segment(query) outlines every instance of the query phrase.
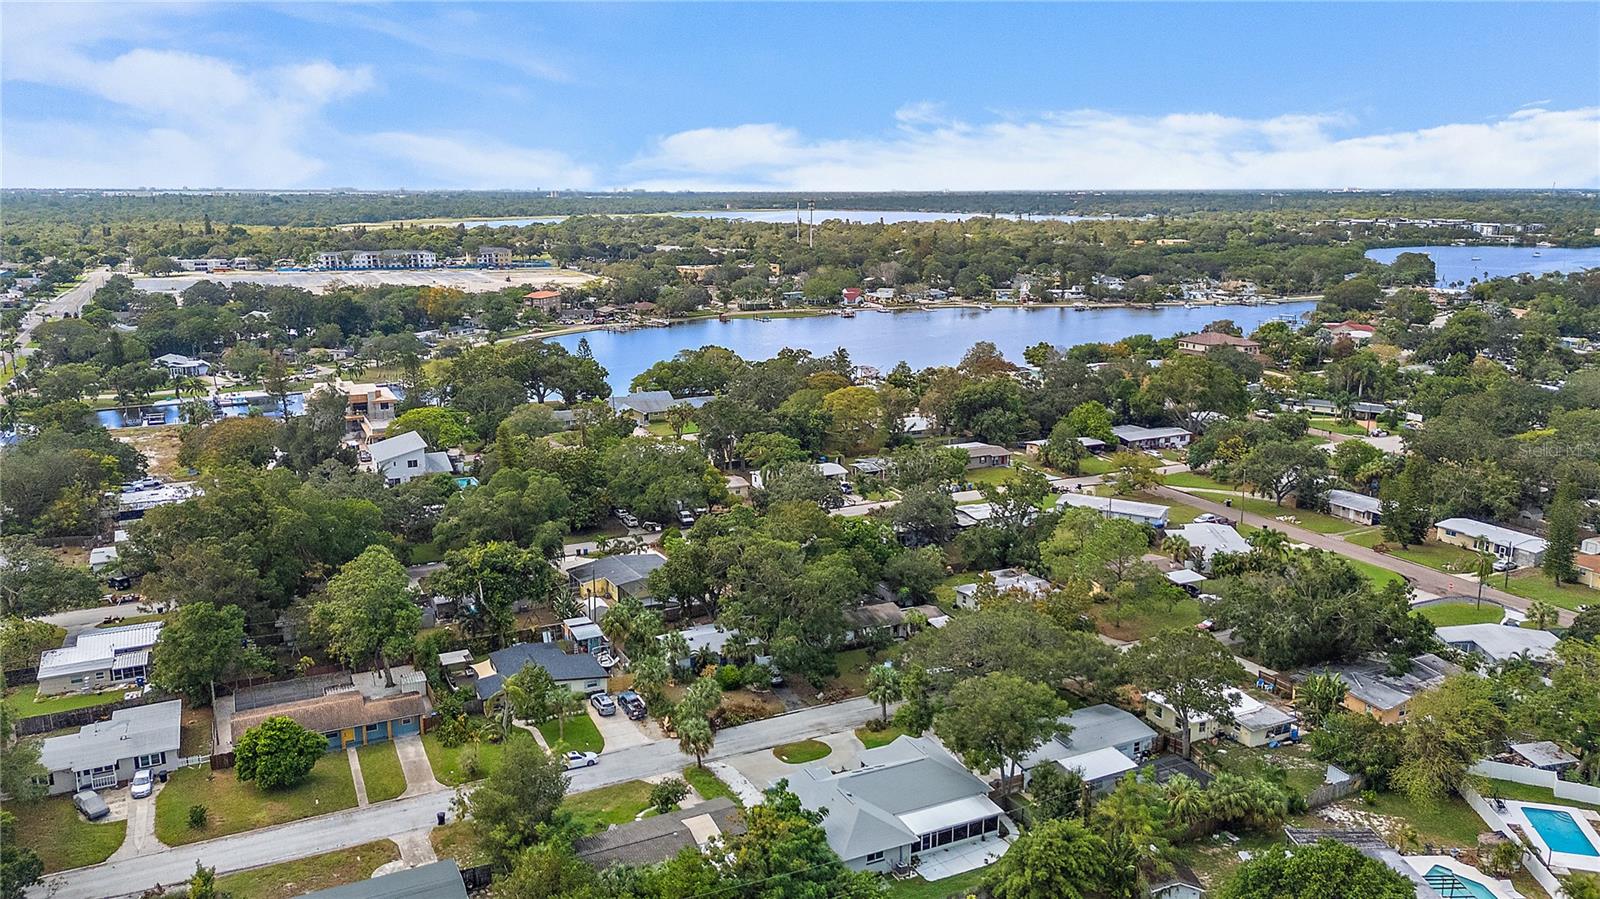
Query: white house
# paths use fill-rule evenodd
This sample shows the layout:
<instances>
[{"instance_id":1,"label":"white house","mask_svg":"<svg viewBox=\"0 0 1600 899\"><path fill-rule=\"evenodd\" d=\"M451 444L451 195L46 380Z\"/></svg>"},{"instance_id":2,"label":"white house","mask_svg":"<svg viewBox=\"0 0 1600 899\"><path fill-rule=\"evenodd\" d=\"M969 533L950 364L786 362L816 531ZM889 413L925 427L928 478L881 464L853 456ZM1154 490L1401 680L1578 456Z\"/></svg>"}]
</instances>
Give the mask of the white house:
<instances>
[{"instance_id":1,"label":"white house","mask_svg":"<svg viewBox=\"0 0 1600 899\"><path fill-rule=\"evenodd\" d=\"M834 774L826 765L813 765L790 777L790 788L807 810L828 810L821 824L830 847L851 869L884 872L909 863L913 854L927 855L942 848L984 842L994 843L993 855L1002 855L1009 846L997 836L1003 811L988 797L989 787L931 738L901 736L888 745L859 753L859 768Z\"/></svg>"},{"instance_id":2,"label":"white house","mask_svg":"<svg viewBox=\"0 0 1600 899\"><path fill-rule=\"evenodd\" d=\"M1109 518L1121 518L1160 529L1167 527L1170 506L1076 493L1068 493L1061 495L1057 502L1059 508L1071 507L1091 509Z\"/></svg>"},{"instance_id":3,"label":"white house","mask_svg":"<svg viewBox=\"0 0 1600 899\"><path fill-rule=\"evenodd\" d=\"M1051 588L1050 582L1017 568L1008 568L990 571L985 574L985 580L992 582L996 589L1002 592L1015 591L1022 591L1034 596L1041 596L1049 592ZM971 610L977 608L976 595L983 582L959 585L954 588L957 606Z\"/></svg>"},{"instance_id":4,"label":"white house","mask_svg":"<svg viewBox=\"0 0 1600 899\"><path fill-rule=\"evenodd\" d=\"M1060 731L1021 761L1025 784L1040 765L1053 763L1078 772L1086 784L1101 792L1110 789L1123 774L1138 767L1153 750L1157 734L1135 715L1105 703L1079 709L1059 719Z\"/></svg>"},{"instance_id":5,"label":"white house","mask_svg":"<svg viewBox=\"0 0 1600 899\"><path fill-rule=\"evenodd\" d=\"M1230 525L1215 523L1192 523L1185 526L1167 530L1168 537L1185 539L1192 548L1200 553L1199 570L1210 573L1213 557L1219 553L1238 555L1248 553L1251 549L1249 543Z\"/></svg>"},{"instance_id":6,"label":"white house","mask_svg":"<svg viewBox=\"0 0 1600 899\"><path fill-rule=\"evenodd\" d=\"M1112 429L1119 443L1132 449L1148 451L1169 448L1180 448L1188 446L1194 435L1184 428L1172 427L1150 428L1134 425L1118 425Z\"/></svg>"},{"instance_id":7,"label":"white house","mask_svg":"<svg viewBox=\"0 0 1600 899\"><path fill-rule=\"evenodd\" d=\"M430 452L422 435L414 431L371 443L367 448L372 460L364 465L384 478L388 486L395 486L425 475L438 473L455 474L455 466L446 452Z\"/></svg>"},{"instance_id":8,"label":"white house","mask_svg":"<svg viewBox=\"0 0 1600 899\"><path fill-rule=\"evenodd\" d=\"M1490 623L1438 626L1436 633L1440 640L1453 648L1478 655L1491 662L1507 662L1522 655L1536 661L1549 661L1555 658L1554 650L1558 640L1557 636L1549 631Z\"/></svg>"},{"instance_id":9,"label":"white house","mask_svg":"<svg viewBox=\"0 0 1600 899\"><path fill-rule=\"evenodd\" d=\"M231 268L231 259L221 258L184 258L172 257L173 261L184 271L193 272L209 272L219 269Z\"/></svg>"},{"instance_id":10,"label":"white house","mask_svg":"<svg viewBox=\"0 0 1600 899\"><path fill-rule=\"evenodd\" d=\"M1231 689L1226 692L1230 700L1230 711L1234 720L1233 725L1223 725L1209 715L1190 716L1189 723L1191 740L1198 741L1224 736L1250 747L1271 746L1294 735L1295 716L1267 704L1237 689ZM1181 733L1176 712L1160 693L1145 694L1145 714L1147 719L1169 733Z\"/></svg>"},{"instance_id":11,"label":"white house","mask_svg":"<svg viewBox=\"0 0 1600 899\"><path fill-rule=\"evenodd\" d=\"M44 738L40 747L40 763L49 773L48 793L52 795L70 793L85 789L110 789L131 779L137 770L171 771L178 767L181 730L181 700L170 701L116 710L108 720L91 723L74 733Z\"/></svg>"},{"instance_id":12,"label":"white house","mask_svg":"<svg viewBox=\"0 0 1600 899\"><path fill-rule=\"evenodd\" d=\"M1540 564L1548 543L1544 539L1507 528L1466 518L1451 518L1437 522L1434 528L1436 541L1476 550L1480 548L1518 566L1534 566Z\"/></svg>"},{"instance_id":13,"label":"white house","mask_svg":"<svg viewBox=\"0 0 1600 899\"><path fill-rule=\"evenodd\" d=\"M1380 502L1377 498L1354 492L1340 489L1329 490L1327 497L1331 516L1367 525L1374 525L1379 523L1381 519Z\"/></svg>"},{"instance_id":14,"label":"white house","mask_svg":"<svg viewBox=\"0 0 1600 899\"><path fill-rule=\"evenodd\" d=\"M121 684L129 684L148 676L151 649L159 637L162 627L160 621L110 628L88 630L81 634L74 645L43 652L39 659L37 695L44 696L75 692L96 692Z\"/></svg>"},{"instance_id":15,"label":"white house","mask_svg":"<svg viewBox=\"0 0 1600 899\"><path fill-rule=\"evenodd\" d=\"M156 358L154 362L173 376L191 376L200 377L209 374L209 363L202 360L175 353L168 353Z\"/></svg>"}]
</instances>

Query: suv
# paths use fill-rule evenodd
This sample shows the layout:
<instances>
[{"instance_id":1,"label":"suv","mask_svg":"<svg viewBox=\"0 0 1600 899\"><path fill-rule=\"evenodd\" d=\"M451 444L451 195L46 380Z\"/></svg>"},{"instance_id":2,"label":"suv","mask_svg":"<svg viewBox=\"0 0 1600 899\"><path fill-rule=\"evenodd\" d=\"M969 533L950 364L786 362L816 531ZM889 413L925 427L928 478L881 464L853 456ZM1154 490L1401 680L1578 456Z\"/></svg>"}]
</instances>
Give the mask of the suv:
<instances>
[{"instance_id":1,"label":"suv","mask_svg":"<svg viewBox=\"0 0 1600 899\"><path fill-rule=\"evenodd\" d=\"M609 717L615 715L617 708L617 704L607 693L596 693L589 698L591 704L602 717Z\"/></svg>"},{"instance_id":2,"label":"suv","mask_svg":"<svg viewBox=\"0 0 1600 899\"><path fill-rule=\"evenodd\" d=\"M617 694L616 702L630 720L642 720L647 717L648 711L643 698L633 690L626 690Z\"/></svg>"}]
</instances>

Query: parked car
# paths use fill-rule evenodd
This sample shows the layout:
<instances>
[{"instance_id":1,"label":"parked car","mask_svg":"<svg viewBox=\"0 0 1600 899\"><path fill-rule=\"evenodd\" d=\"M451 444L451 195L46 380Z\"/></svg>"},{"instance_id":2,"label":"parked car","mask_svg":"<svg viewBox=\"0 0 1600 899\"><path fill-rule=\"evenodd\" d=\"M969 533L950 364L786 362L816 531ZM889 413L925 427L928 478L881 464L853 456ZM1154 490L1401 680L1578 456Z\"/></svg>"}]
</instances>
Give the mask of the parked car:
<instances>
[{"instance_id":1,"label":"parked car","mask_svg":"<svg viewBox=\"0 0 1600 899\"><path fill-rule=\"evenodd\" d=\"M678 519L681 526L686 527L691 527L695 522L695 517L692 512L686 510L678 512Z\"/></svg>"},{"instance_id":2,"label":"parked car","mask_svg":"<svg viewBox=\"0 0 1600 899\"><path fill-rule=\"evenodd\" d=\"M105 817L109 814L109 808L94 790L83 790L74 794L72 802L77 809L88 821L95 821Z\"/></svg>"},{"instance_id":3,"label":"parked car","mask_svg":"<svg viewBox=\"0 0 1600 899\"><path fill-rule=\"evenodd\" d=\"M1194 523L1219 523L1224 520L1222 517L1212 513L1202 513L1194 517Z\"/></svg>"},{"instance_id":4,"label":"parked car","mask_svg":"<svg viewBox=\"0 0 1600 899\"><path fill-rule=\"evenodd\" d=\"M660 532L663 530L663 526L659 522L651 521L644 521L641 525L643 528L652 532Z\"/></svg>"},{"instance_id":5,"label":"parked car","mask_svg":"<svg viewBox=\"0 0 1600 899\"><path fill-rule=\"evenodd\" d=\"M107 578L107 585L114 590L128 590L132 585L132 580L129 576L117 574L119 575L112 575Z\"/></svg>"},{"instance_id":6,"label":"parked car","mask_svg":"<svg viewBox=\"0 0 1600 899\"><path fill-rule=\"evenodd\" d=\"M1506 572L1514 569L1516 565L1508 559L1496 559L1493 565L1493 571L1498 572Z\"/></svg>"},{"instance_id":7,"label":"parked car","mask_svg":"<svg viewBox=\"0 0 1600 899\"><path fill-rule=\"evenodd\" d=\"M131 796L136 799L148 797L153 791L154 778L151 769L141 769L136 772L131 782Z\"/></svg>"},{"instance_id":8,"label":"parked car","mask_svg":"<svg viewBox=\"0 0 1600 899\"><path fill-rule=\"evenodd\" d=\"M1375 429L1370 435L1376 438L1381 438L1389 436L1389 432L1382 429Z\"/></svg>"},{"instance_id":9,"label":"parked car","mask_svg":"<svg viewBox=\"0 0 1600 899\"><path fill-rule=\"evenodd\" d=\"M590 752L568 751L564 757L566 771L595 766L599 759L596 753Z\"/></svg>"},{"instance_id":10,"label":"parked car","mask_svg":"<svg viewBox=\"0 0 1600 899\"><path fill-rule=\"evenodd\" d=\"M606 717L615 716L617 709L617 704L608 693L596 693L590 697L590 703L602 717Z\"/></svg>"},{"instance_id":11,"label":"parked car","mask_svg":"<svg viewBox=\"0 0 1600 899\"><path fill-rule=\"evenodd\" d=\"M617 694L616 701L630 720L642 720L647 717L648 711L644 699L636 692L628 689Z\"/></svg>"},{"instance_id":12,"label":"parked car","mask_svg":"<svg viewBox=\"0 0 1600 899\"><path fill-rule=\"evenodd\" d=\"M608 648L600 648L594 654L595 661L603 668L608 670L612 668L617 664L617 661Z\"/></svg>"},{"instance_id":13,"label":"parked car","mask_svg":"<svg viewBox=\"0 0 1600 899\"><path fill-rule=\"evenodd\" d=\"M639 527L640 523L638 518L630 512L623 511L618 513L617 517L623 524L629 528L635 528Z\"/></svg>"}]
</instances>

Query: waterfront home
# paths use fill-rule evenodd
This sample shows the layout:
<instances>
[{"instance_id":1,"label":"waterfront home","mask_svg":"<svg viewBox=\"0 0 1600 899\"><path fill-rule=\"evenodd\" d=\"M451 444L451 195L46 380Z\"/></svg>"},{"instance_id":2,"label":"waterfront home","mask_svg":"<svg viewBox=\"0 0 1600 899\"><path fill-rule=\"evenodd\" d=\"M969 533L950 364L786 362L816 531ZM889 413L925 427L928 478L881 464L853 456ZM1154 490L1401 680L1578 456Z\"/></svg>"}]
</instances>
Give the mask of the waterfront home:
<instances>
[{"instance_id":1,"label":"waterfront home","mask_svg":"<svg viewBox=\"0 0 1600 899\"><path fill-rule=\"evenodd\" d=\"M151 651L163 629L160 621L109 628L88 630L80 634L73 645L44 651L39 657L36 696L49 696L77 692L99 692L120 684L134 684L148 677Z\"/></svg>"},{"instance_id":2,"label":"waterfront home","mask_svg":"<svg viewBox=\"0 0 1600 899\"><path fill-rule=\"evenodd\" d=\"M1112 428L1113 433L1120 444L1132 450L1149 451L1172 448L1186 448L1194 437L1193 433L1181 427L1165 427L1151 428L1135 425L1119 425Z\"/></svg>"},{"instance_id":3,"label":"waterfront home","mask_svg":"<svg viewBox=\"0 0 1600 899\"><path fill-rule=\"evenodd\" d=\"M181 700L114 710L108 720L91 723L72 733L45 738L39 747L39 762L49 775L47 792L51 795L112 788L131 779L137 770L170 771L178 768L181 728Z\"/></svg>"},{"instance_id":4,"label":"waterfront home","mask_svg":"<svg viewBox=\"0 0 1600 899\"><path fill-rule=\"evenodd\" d=\"M1357 343L1364 343L1370 340L1375 334L1375 326L1349 320L1343 322L1326 324L1322 327L1334 340L1345 338Z\"/></svg>"},{"instance_id":5,"label":"waterfront home","mask_svg":"<svg viewBox=\"0 0 1600 899\"><path fill-rule=\"evenodd\" d=\"M1534 566L1539 565L1548 546L1547 540L1507 528L1470 519L1457 517L1438 521L1434 527L1434 537L1437 541L1476 551L1488 552L1517 566Z\"/></svg>"},{"instance_id":6,"label":"waterfront home","mask_svg":"<svg viewBox=\"0 0 1600 899\"><path fill-rule=\"evenodd\" d=\"M1072 507L1092 509L1108 518L1121 518L1159 529L1166 528L1171 508L1163 505L1077 493L1065 493L1057 501L1058 508Z\"/></svg>"},{"instance_id":7,"label":"waterfront home","mask_svg":"<svg viewBox=\"0 0 1600 899\"><path fill-rule=\"evenodd\" d=\"M364 469L379 474L389 486L395 486L425 475L438 473L457 474L455 463L447 452L431 452L421 434L413 431L395 437L377 441L370 444L367 451L371 461L361 464Z\"/></svg>"},{"instance_id":8,"label":"waterfront home","mask_svg":"<svg viewBox=\"0 0 1600 899\"><path fill-rule=\"evenodd\" d=\"M344 397L346 402L345 418L348 433L369 440L375 435L384 432L396 415L399 399L388 386L370 383L349 382L337 377L333 381L318 384L312 388L312 393L330 390Z\"/></svg>"},{"instance_id":9,"label":"waterfront home","mask_svg":"<svg viewBox=\"0 0 1600 899\"><path fill-rule=\"evenodd\" d=\"M1329 490L1327 496L1329 511L1331 516L1370 526L1380 523L1381 517L1380 501L1375 497L1340 489Z\"/></svg>"},{"instance_id":10,"label":"waterfront home","mask_svg":"<svg viewBox=\"0 0 1600 899\"><path fill-rule=\"evenodd\" d=\"M806 810L827 812L821 824L830 848L852 869L885 872L910 864L913 855L921 855L925 866L934 850L992 841L992 855L1002 855L1009 846L997 836L1003 812L988 796L989 787L931 738L901 736L886 746L860 752L857 768L834 773L825 765L812 765L789 777L789 787Z\"/></svg>"},{"instance_id":11,"label":"waterfront home","mask_svg":"<svg viewBox=\"0 0 1600 899\"><path fill-rule=\"evenodd\" d=\"M116 516L119 523L141 519L146 512L153 508L180 503L202 493L198 487L191 483L162 483L154 479L146 480L122 486L121 490L107 495L116 497L117 512Z\"/></svg>"},{"instance_id":12,"label":"waterfront home","mask_svg":"<svg viewBox=\"0 0 1600 899\"><path fill-rule=\"evenodd\" d=\"M1213 349L1224 347L1231 348L1250 356L1260 356L1260 343L1249 339L1218 332L1202 332L1177 338L1177 347L1179 351L1193 355L1203 355Z\"/></svg>"},{"instance_id":13,"label":"waterfront home","mask_svg":"<svg viewBox=\"0 0 1600 899\"><path fill-rule=\"evenodd\" d=\"M665 420L667 409L681 405L698 408L711 400L710 396L675 397L667 390L633 392L625 396L612 398L608 401L615 411L629 416L641 424Z\"/></svg>"},{"instance_id":14,"label":"waterfront home","mask_svg":"<svg viewBox=\"0 0 1600 899\"><path fill-rule=\"evenodd\" d=\"M206 361L175 353L168 353L156 358L154 362L172 376L181 376L200 377L209 374L209 365Z\"/></svg>"},{"instance_id":15,"label":"waterfront home","mask_svg":"<svg viewBox=\"0 0 1600 899\"><path fill-rule=\"evenodd\" d=\"M561 311L561 297L558 290L542 289L529 292L524 295L524 302L528 307L537 309L550 315L555 315Z\"/></svg>"}]
</instances>

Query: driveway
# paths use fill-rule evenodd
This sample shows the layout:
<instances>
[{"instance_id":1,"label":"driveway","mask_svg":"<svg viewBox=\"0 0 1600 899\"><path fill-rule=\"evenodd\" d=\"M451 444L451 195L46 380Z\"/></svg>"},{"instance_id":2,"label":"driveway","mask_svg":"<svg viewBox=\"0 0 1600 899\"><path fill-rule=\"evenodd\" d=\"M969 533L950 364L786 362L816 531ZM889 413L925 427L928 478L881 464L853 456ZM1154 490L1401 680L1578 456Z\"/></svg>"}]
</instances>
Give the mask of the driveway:
<instances>
[{"instance_id":1,"label":"driveway","mask_svg":"<svg viewBox=\"0 0 1600 899\"><path fill-rule=\"evenodd\" d=\"M857 768L859 753L865 748L851 730L815 737L833 750L829 755L816 761L802 764L788 764L778 759L771 749L765 749L730 758L725 761L758 789L766 789L781 779L793 779L802 769L816 765L823 765L834 771Z\"/></svg>"},{"instance_id":2,"label":"driveway","mask_svg":"<svg viewBox=\"0 0 1600 899\"><path fill-rule=\"evenodd\" d=\"M585 706L589 717L603 738L605 746L604 753L610 753L622 749L644 745L652 741L651 737L646 734L640 723L630 720L619 710L611 716L601 716L592 704L586 703Z\"/></svg>"},{"instance_id":3,"label":"driveway","mask_svg":"<svg viewBox=\"0 0 1600 899\"><path fill-rule=\"evenodd\" d=\"M110 857L111 861L135 858L168 848L157 839L155 832L155 809L156 797L164 785L157 784L155 793L143 799L133 799L125 788L113 792L120 793L128 824L124 844Z\"/></svg>"},{"instance_id":4,"label":"driveway","mask_svg":"<svg viewBox=\"0 0 1600 899\"><path fill-rule=\"evenodd\" d=\"M416 735L405 735L396 738L394 742L407 785L402 797L414 796L446 789L435 777L425 751L421 737Z\"/></svg>"}]
</instances>

